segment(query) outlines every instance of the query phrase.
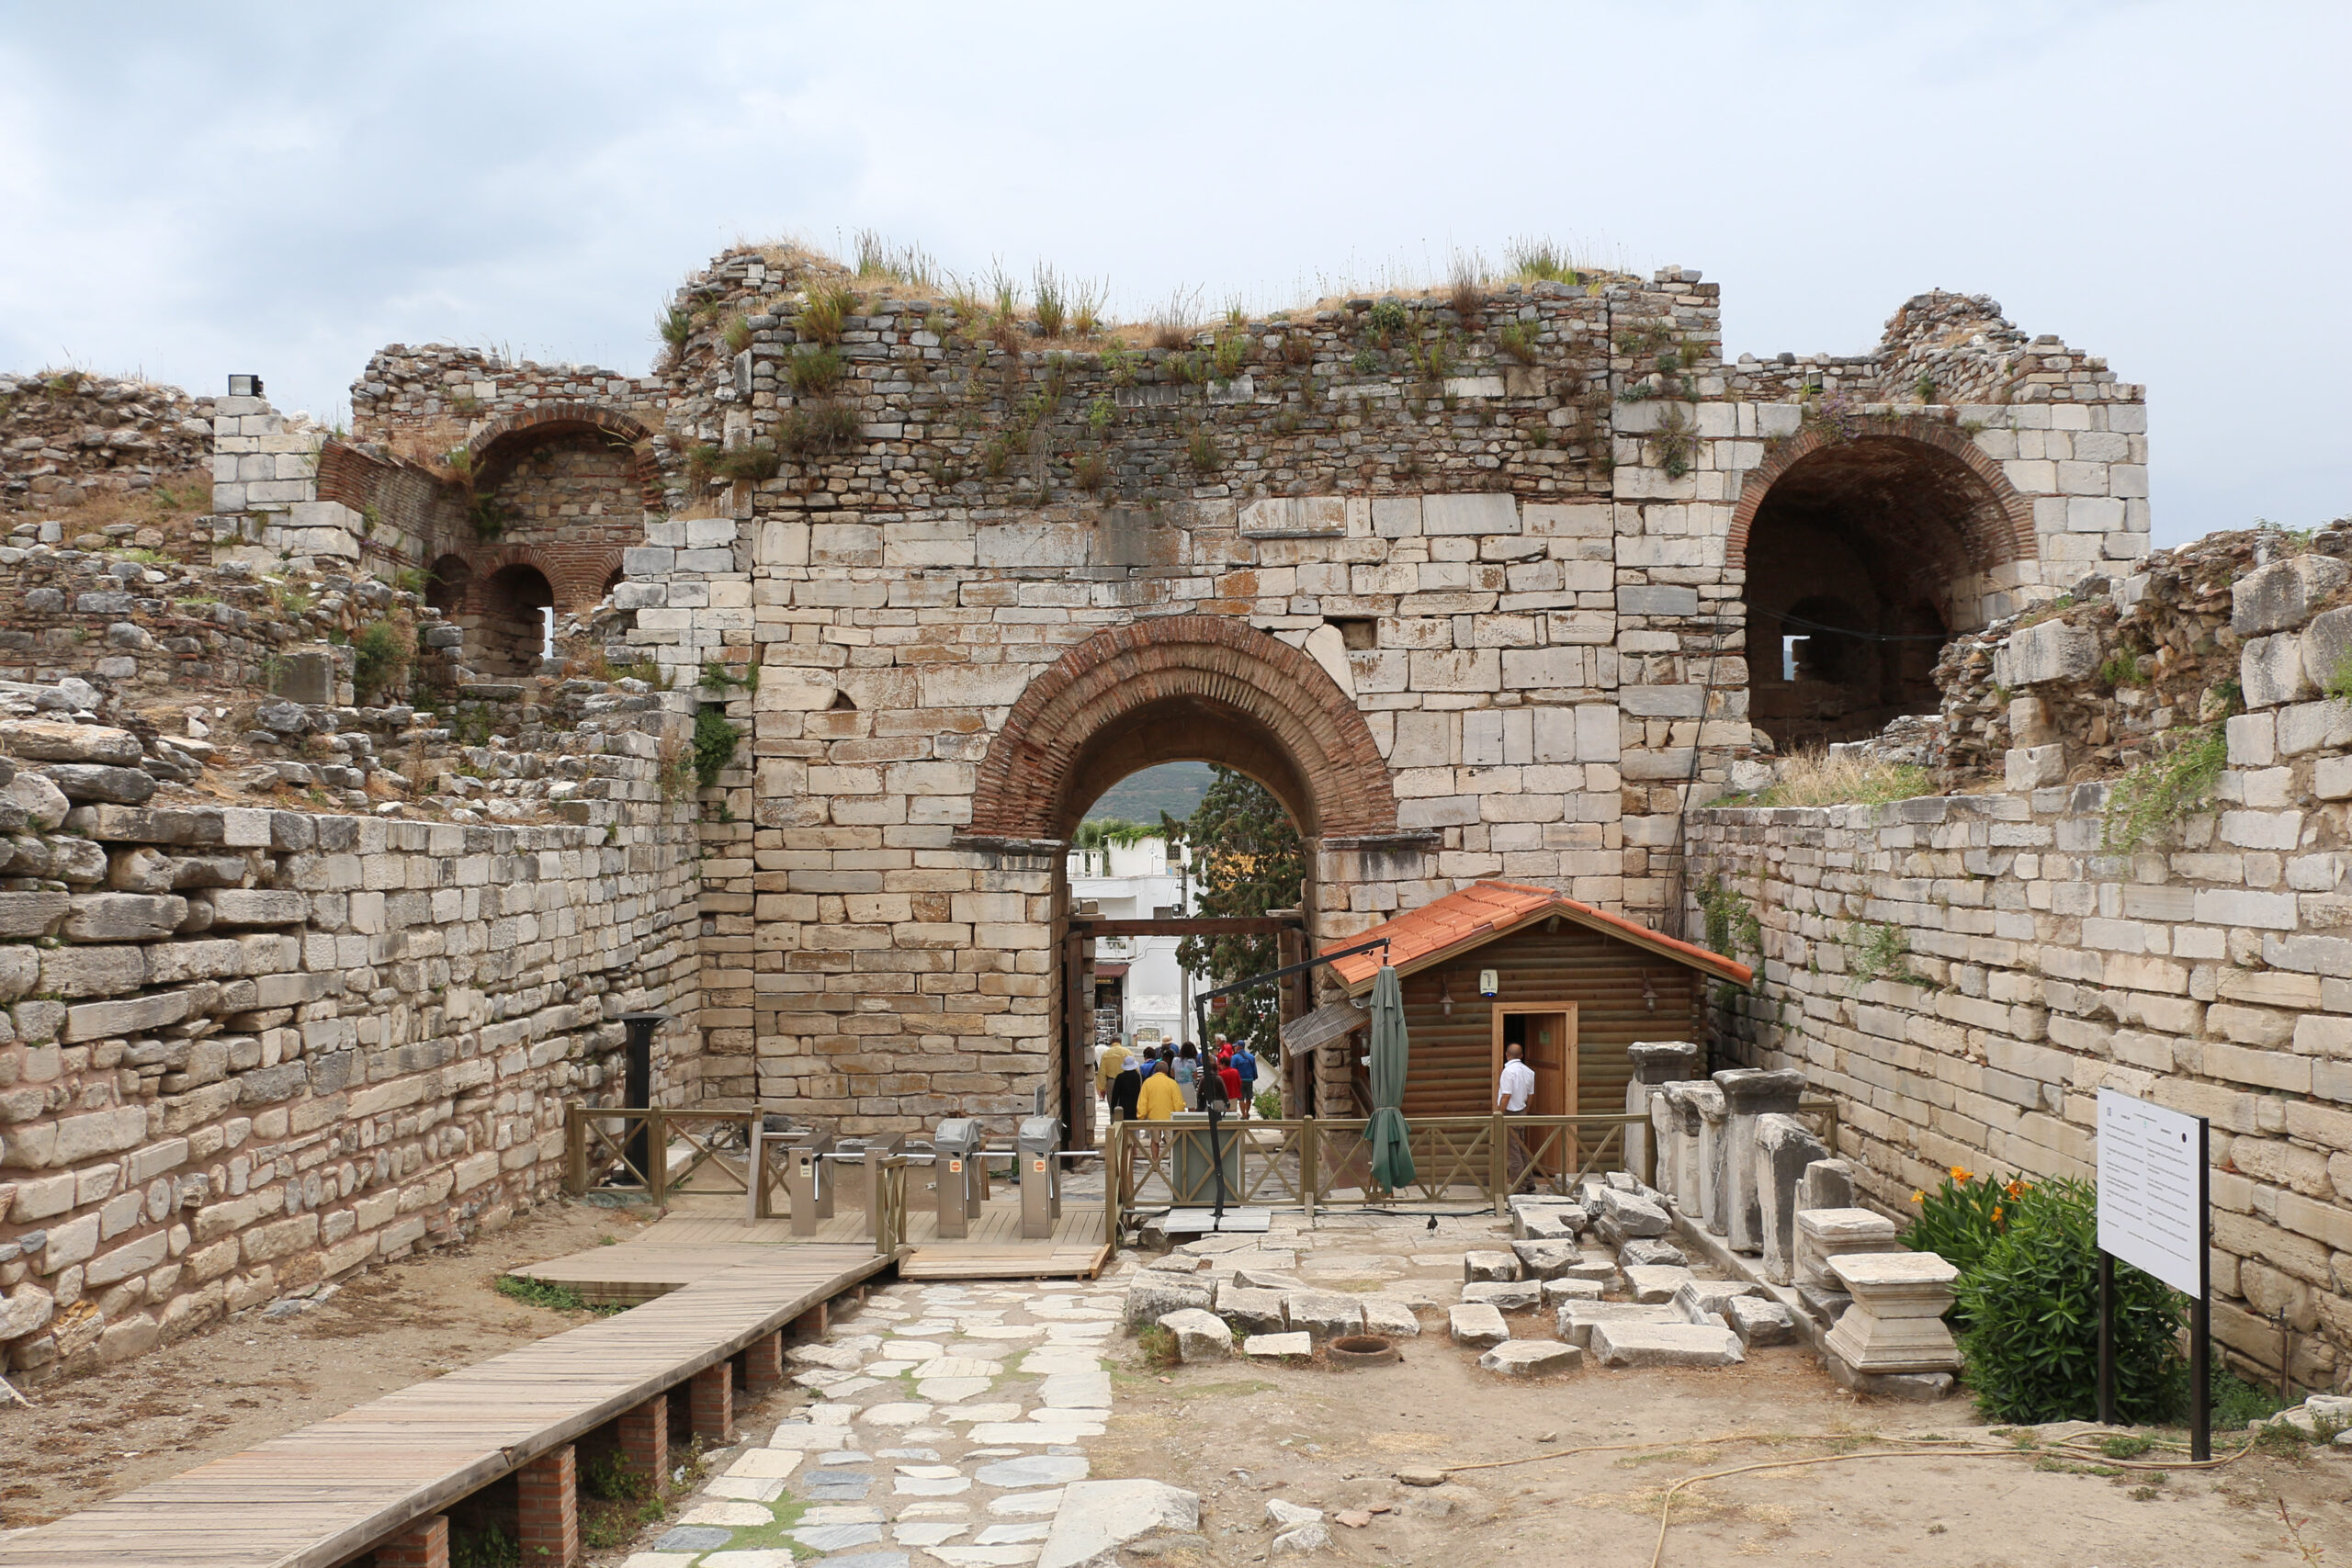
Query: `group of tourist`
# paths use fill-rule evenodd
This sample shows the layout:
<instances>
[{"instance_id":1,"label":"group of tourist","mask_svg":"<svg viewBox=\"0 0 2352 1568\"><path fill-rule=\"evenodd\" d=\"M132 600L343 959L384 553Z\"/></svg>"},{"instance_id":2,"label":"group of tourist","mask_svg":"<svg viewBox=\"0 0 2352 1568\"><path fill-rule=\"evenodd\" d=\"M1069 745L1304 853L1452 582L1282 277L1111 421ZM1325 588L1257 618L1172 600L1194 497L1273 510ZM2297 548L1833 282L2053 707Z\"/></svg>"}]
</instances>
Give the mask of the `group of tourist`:
<instances>
[{"instance_id":1,"label":"group of tourist","mask_svg":"<svg viewBox=\"0 0 2352 1568\"><path fill-rule=\"evenodd\" d=\"M1260 1065L1247 1045L1219 1037L1205 1056L1192 1043L1128 1046L1116 1039L1102 1047L1098 1066L1098 1082L1108 1100L1112 1118L1167 1121L1178 1111L1216 1109L1247 1118L1257 1093Z\"/></svg>"}]
</instances>

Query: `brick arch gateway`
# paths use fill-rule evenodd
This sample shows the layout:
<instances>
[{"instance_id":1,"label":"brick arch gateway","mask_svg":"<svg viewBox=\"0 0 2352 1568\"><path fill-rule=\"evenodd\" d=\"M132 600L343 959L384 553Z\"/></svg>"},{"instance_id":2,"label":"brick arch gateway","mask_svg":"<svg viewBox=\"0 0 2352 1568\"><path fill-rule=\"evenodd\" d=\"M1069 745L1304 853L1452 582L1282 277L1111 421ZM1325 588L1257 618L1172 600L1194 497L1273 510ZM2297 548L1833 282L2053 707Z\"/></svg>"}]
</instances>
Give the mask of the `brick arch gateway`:
<instances>
[{"instance_id":1,"label":"brick arch gateway","mask_svg":"<svg viewBox=\"0 0 2352 1568\"><path fill-rule=\"evenodd\" d=\"M1307 844L1300 945L1282 948L1286 959L1301 955L1315 934L1318 880L1344 881L1363 860L1346 848L1397 840L1397 805L1387 764L1355 703L1314 657L1235 617L1177 615L1146 619L1095 634L1031 680L979 763L969 840L1044 848L1052 864L1051 996L1058 1001L1053 1057L1065 1122L1080 1138L1092 1137L1093 1102L1086 1063L1092 1031L1086 942L1077 933L1061 846L1102 791L1131 773L1170 761L1205 761L1234 769L1261 783L1282 803Z\"/></svg>"},{"instance_id":2,"label":"brick arch gateway","mask_svg":"<svg viewBox=\"0 0 2352 1568\"><path fill-rule=\"evenodd\" d=\"M1255 777L1278 797L1308 839L1382 836L1396 831L1396 805L1386 764L1361 712L1313 657L1233 617L1176 615L1142 620L1102 632L1071 649L1027 685L979 764L969 831L973 836L1006 840L1061 840L1073 830L1085 808L1117 779L1160 762L1191 759L1217 762Z\"/></svg>"}]
</instances>

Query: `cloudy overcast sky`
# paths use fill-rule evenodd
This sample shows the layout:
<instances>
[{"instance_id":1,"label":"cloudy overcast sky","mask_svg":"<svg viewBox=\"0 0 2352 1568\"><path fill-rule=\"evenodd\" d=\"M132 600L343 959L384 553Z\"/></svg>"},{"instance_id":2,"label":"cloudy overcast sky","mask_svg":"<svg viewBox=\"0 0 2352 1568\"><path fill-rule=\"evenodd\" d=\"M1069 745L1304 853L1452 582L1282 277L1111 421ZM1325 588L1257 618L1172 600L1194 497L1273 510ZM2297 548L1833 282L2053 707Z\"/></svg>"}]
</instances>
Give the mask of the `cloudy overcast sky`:
<instances>
[{"instance_id":1,"label":"cloudy overcast sky","mask_svg":"<svg viewBox=\"0 0 2352 1568\"><path fill-rule=\"evenodd\" d=\"M1498 256L1511 236L1545 233L1615 265L1696 266L1723 284L1727 352L1864 351L1905 297L1935 287L1993 294L2027 333L2053 332L2149 388L2158 543L2263 517L2303 526L2352 511L2352 463L2337 380L2352 353L2346 305L2352 6L2284 4L1546 5L594 5L258 6L0 4L0 368L70 363L215 389L231 368L263 373L279 406L335 412L371 350L386 342L459 342L639 372L650 358L654 313L682 277L734 240L794 235L831 248L870 226L965 271L1052 263L1106 281L1122 313L1145 314L1181 287L1279 307L1329 288L1442 273L1455 248Z\"/></svg>"}]
</instances>

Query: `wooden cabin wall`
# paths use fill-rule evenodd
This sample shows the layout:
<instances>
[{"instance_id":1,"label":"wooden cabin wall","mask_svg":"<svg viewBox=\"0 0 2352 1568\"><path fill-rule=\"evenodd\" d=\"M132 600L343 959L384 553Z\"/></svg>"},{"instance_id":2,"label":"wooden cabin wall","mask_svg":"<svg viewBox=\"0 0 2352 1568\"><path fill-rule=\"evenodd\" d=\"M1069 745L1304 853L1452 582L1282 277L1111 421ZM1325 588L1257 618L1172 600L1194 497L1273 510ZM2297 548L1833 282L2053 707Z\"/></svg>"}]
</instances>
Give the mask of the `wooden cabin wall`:
<instances>
[{"instance_id":1,"label":"wooden cabin wall","mask_svg":"<svg viewBox=\"0 0 2352 1568\"><path fill-rule=\"evenodd\" d=\"M1480 968L1498 970L1499 1002L1512 1004L1558 1000L1577 1003L1578 1113L1623 1112L1631 1072L1627 1045L1636 1041L1701 1039L1706 977L1631 944L1562 919L1551 931L1542 922L1402 979L1410 1056L1403 1109L1408 1116L1486 1114L1492 1109L1492 1008L1476 987ZM1441 974L1449 979L1453 1006L1450 1015L1440 1010ZM1655 1009L1643 1000L1645 974L1655 994Z\"/></svg>"}]
</instances>

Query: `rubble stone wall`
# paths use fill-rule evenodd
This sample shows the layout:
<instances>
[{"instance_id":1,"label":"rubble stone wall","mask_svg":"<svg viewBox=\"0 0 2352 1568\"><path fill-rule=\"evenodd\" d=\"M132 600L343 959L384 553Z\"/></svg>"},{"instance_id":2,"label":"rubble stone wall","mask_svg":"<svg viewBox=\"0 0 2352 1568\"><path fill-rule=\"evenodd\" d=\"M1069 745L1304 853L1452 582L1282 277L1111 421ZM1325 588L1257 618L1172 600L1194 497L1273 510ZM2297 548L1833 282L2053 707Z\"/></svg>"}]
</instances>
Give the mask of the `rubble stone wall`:
<instances>
[{"instance_id":1,"label":"rubble stone wall","mask_svg":"<svg viewBox=\"0 0 2352 1568\"><path fill-rule=\"evenodd\" d=\"M130 1355L230 1313L495 1224L550 1194L562 1174L564 1102L616 1098L623 1010L657 1010L674 1021L657 1036L657 1102L691 1104L699 1093L695 860L690 828L660 803L652 738L605 761L602 819L582 826L474 827L240 807L73 807L34 762L1 763L0 815L43 847L43 877L0 884L0 1344L12 1372L37 1379Z\"/></svg>"},{"instance_id":2,"label":"rubble stone wall","mask_svg":"<svg viewBox=\"0 0 2352 1568\"><path fill-rule=\"evenodd\" d=\"M53 515L93 500L149 492L158 483L204 468L210 457L212 400L158 384L65 370L27 375L0 374L0 511L23 515Z\"/></svg>"}]
</instances>

